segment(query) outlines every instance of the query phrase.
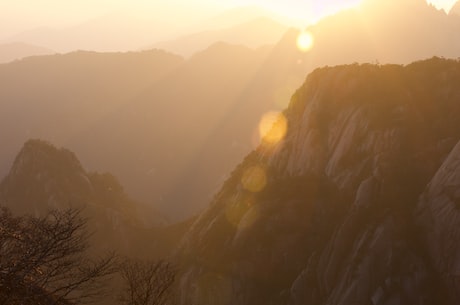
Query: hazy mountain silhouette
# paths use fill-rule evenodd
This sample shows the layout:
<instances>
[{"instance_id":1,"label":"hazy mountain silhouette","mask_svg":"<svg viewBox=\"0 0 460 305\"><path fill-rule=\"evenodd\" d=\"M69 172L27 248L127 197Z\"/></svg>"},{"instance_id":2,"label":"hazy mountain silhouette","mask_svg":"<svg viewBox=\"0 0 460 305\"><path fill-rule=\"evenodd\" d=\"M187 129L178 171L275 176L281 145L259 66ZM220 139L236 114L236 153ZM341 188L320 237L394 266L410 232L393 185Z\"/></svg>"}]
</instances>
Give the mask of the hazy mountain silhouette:
<instances>
[{"instance_id":1,"label":"hazy mountain silhouette","mask_svg":"<svg viewBox=\"0 0 460 305\"><path fill-rule=\"evenodd\" d=\"M369 0L357 9L351 9L326 18L308 29L316 39L313 48L307 52L298 51L296 44L299 31L290 29L273 48L251 49L219 43L185 61L171 55L162 54L170 60L158 60L157 64L168 62L162 69L137 62L136 57L161 53L93 54L92 70L76 73L73 69L84 66L75 59L79 53L24 61L0 67L3 83L7 84L2 89L1 133L5 140L1 159L4 168L12 160L14 151L29 137L44 137L60 145L65 145L77 153L88 168L95 170L109 170L119 178L129 194L142 201L155 204L172 213L173 218L183 218L203 208L230 170L257 143L257 125L264 112L283 108L292 92L301 84L306 74L318 66L357 62L389 62L402 63L433 56L457 57L460 52L458 33L460 17L439 11L420 0L402 2ZM106 56L112 56L114 65L122 58L129 58L124 66L113 70L95 65L104 63ZM54 67L66 66L57 59L67 62L72 68L46 76ZM46 62L50 62L32 69L35 62ZM91 77L99 75L100 79L87 79Z\"/></svg>"},{"instance_id":2,"label":"hazy mountain silhouette","mask_svg":"<svg viewBox=\"0 0 460 305\"><path fill-rule=\"evenodd\" d=\"M60 52L69 52L82 50L105 52L138 50L141 46L150 44L154 40L163 40L169 37L174 37L182 33L187 33L187 28L181 23L174 23L161 17L151 18L151 15L137 16L133 16L126 12L124 13L115 13L101 16L80 24L63 27L44 27L34 28L14 35L7 40L10 41L21 41L32 44L44 46ZM190 20L184 20L185 24Z\"/></svg>"},{"instance_id":3,"label":"hazy mountain silhouette","mask_svg":"<svg viewBox=\"0 0 460 305\"><path fill-rule=\"evenodd\" d=\"M187 203L165 201L164 196L175 190L177 181L193 163L195 158L204 149L208 139L219 125L226 117L241 93L245 90L269 53L269 48L254 50L241 46L235 46L222 43L217 43L206 50L195 55L178 69L163 79L153 84L150 88L92 129L82 133L74 139L75 147L79 147L77 151L83 160L87 160L90 168L99 167L110 168L117 176L122 177L123 184L133 193L146 202L152 202L170 211L174 210L183 217L189 215L197 208ZM211 175L214 180L211 187L205 187L206 192L200 194L200 199L207 200L216 183L217 176ZM197 180L207 179L208 174L197 173ZM213 168L205 167L203 171L216 172ZM225 162L225 166L231 166L232 160ZM197 198L188 198L195 202Z\"/></svg>"},{"instance_id":4,"label":"hazy mountain silhouette","mask_svg":"<svg viewBox=\"0 0 460 305\"><path fill-rule=\"evenodd\" d=\"M157 3L149 3L143 12L115 12L97 17L82 23L64 27L44 27L34 28L14 35L8 38L8 42L20 41L49 48L61 52L70 52L78 50L85 50L105 52L137 50L144 46L148 46L160 41L168 41L181 36L207 31L228 29L261 17L273 19L282 24L290 24L291 20L281 17L274 13L257 7L240 7L221 12L213 8L201 7L197 9L190 3L192 14L183 6L179 11L172 2L159 2ZM156 14L161 10L162 14ZM218 39L210 42L220 41Z\"/></svg>"},{"instance_id":5,"label":"hazy mountain silhouette","mask_svg":"<svg viewBox=\"0 0 460 305\"><path fill-rule=\"evenodd\" d=\"M287 24L291 25L292 20L285 17L279 15L274 12L258 6L245 6L232 8L220 13L215 16L203 21L200 26L205 29L223 29L230 28L237 25L247 23L253 20L261 18L267 18L275 21L281 24Z\"/></svg>"},{"instance_id":6,"label":"hazy mountain silhouette","mask_svg":"<svg viewBox=\"0 0 460 305\"><path fill-rule=\"evenodd\" d=\"M24 58L25 57L41 55L46 55L56 53L49 49L33 45L22 43L9 43L7 44L0 44L0 64L5 63Z\"/></svg>"},{"instance_id":7,"label":"hazy mountain silhouette","mask_svg":"<svg viewBox=\"0 0 460 305\"><path fill-rule=\"evenodd\" d=\"M182 273L178 290L180 304L419 304L458 304L460 220L458 207L460 136L460 109L459 98L460 62L435 58L404 66L357 64L316 69L295 94L284 114L289 126L285 138L275 145L264 142L238 165L205 211L199 216L183 239L177 255L182 265Z\"/></svg>"},{"instance_id":8,"label":"hazy mountain silhouette","mask_svg":"<svg viewBox=\"0 0 460 305\"><path fill-rule=\"evenodd\" d=\"M0 102L1 108L0 117L2 148L0 155L0 176L5 175L15 154L26 140L32 137L46 138L59 145L65 145L74 136L83 130L91 130L104 117L116 110L125 102L180 65L183 61L180 57L160 51L146 51L135 53L111 53L77 52L64 55L56 55L30 58L7 64L0 65Z\"/></svg>"},{"instance_id":9,"label":"hazy mountain silhouette","mask_svg":"<svg viewBox=\"0 0 460 305\"><path fill-rule=\"evenodd\" d=\"M239 44L253 48L256 48L265 45L277 43L287 29L287 27L273 20L266 17L260 17L241 24L236 25L229 28L217 30L211 30L188 35L172 40L156 43L148 48L155 48L162 49L185 56L189 56L208 47L218 41L234 44Z\"/></svg>"}]
</instances>

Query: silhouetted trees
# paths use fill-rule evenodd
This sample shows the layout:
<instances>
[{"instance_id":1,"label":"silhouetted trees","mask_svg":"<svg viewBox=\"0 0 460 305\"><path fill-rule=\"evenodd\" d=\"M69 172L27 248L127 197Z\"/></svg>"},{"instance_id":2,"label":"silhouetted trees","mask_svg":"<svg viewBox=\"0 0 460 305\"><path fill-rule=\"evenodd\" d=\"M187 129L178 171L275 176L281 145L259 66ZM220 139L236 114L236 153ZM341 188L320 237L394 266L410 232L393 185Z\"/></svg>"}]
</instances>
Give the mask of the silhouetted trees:
<instances>
[{"instance_id":1,"label":"silhouetted trees","mask_svg":"<svg viewBox=\"0 0 460 305\"><path fill-rule=\"evenodd\" d=\"M120 296L120 300L123 305L157 305L164 304L170 297L170 291L175 279L176 271L171 263L163 260L155 261L127 260L121 264L120 272L125 284L125 289Z\"/></svg>"},{"instance_id":2,"label":"silhouetted trees","mask_svg":"<svg viewBox=\"0 0 460 305\"><path fill-rule=\"evenodd\" d=\"M53 211L43 217L22 216L18 217L12 215L6 208L1 208L0 213L0 304L58 304L81 303L89 302L100 296L103 291L106 278L116 271L115 255L111 254L97 259L90 259L87 253L89 240L89 236L85 229L86 221L77 210Z\"/></svg>"}]
</instances>

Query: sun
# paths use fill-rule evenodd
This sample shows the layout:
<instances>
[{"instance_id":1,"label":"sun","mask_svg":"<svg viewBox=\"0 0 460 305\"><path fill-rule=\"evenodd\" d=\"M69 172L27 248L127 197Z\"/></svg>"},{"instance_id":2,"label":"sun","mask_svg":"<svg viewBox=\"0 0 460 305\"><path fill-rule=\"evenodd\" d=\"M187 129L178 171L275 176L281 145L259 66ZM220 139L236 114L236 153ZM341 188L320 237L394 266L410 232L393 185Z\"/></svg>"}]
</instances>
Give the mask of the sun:
<instances>
[{"instance_id":1,"label":"sun","mask_svg":"<svg viewBox=\"0 0 460 305\"><path fill-rule=\"evenodd\" d=\"M308 31L301 31L297 38L297 41L296 41L298 49L303 52L307 52L308 51L313 47L314 43L314 37L312 33Z\"/></svg>"}]
</instances>

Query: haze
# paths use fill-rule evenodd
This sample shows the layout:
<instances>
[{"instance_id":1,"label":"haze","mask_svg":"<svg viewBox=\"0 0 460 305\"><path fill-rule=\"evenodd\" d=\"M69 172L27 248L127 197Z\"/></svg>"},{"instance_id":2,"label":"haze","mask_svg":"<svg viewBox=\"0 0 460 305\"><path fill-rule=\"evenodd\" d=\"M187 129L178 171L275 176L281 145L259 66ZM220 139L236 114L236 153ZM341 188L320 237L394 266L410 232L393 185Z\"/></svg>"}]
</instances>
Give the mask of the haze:
<instances>
[{"instance_id":1,"label":"haze","mask_svg":"<svg viewBox=\"0 0 460 305\"><path fill-rule=\"evenodd\" d=\"M31 1L3 0L0 6L0 43L20 42L39 46L59 52L67 52L79 49L102 51L119 51L136 50L162 40L169 40L186 34L223 27L223 25L209 22L231 8L249 6L256 6L266 10L253 15L266 15L287 26L303 27L339 10L348 7L358 5L359 0L298 1L292 0L287 1L273 0L266 1L258 0L247 0L223 1L201 0L194 1L174 0L166 2L141 0L137 1L115 0L117 1L101 0L59 1L55 0ZM451 0L432 0L431 3L440 9L449 10L455 1Z\"/></svg>"},{"instance_id":2,"label":"haze","mask_svg":"<svg viewBox=\"0 0 460 305\"><path fill-rule=\"evenodd\" d=\"M419 0L194 0L0 0L0 305L67 305L71 304L120 305L260 305L369 305L460 305L460 0L437 1Z\"/></svg>"}]
</instances>

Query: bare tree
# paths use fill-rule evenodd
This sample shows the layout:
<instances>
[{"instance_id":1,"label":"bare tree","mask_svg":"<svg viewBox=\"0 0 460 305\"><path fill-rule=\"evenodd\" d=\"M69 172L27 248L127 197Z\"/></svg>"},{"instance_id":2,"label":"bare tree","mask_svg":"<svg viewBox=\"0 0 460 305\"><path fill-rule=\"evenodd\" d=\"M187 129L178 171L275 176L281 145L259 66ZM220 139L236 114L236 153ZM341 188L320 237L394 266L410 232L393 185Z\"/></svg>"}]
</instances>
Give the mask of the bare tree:
<instances>
[{"instance_id":1,"label":"bare tree","mask_svg":"<svg viewBox=\"0 0 460 305\"><path fill-rule=\"evenodd\" d=\"M176 272L173 266L168 262L163 260L157 261L147 261L131 260L127 259L121 266L120 271L126 287L120 296L121 304L128 305L157 305L164 304L168 300L170 291L175 279Z\"/></svg>"},{"instance_id":2,"label":"bare tree","mask_svg":"<svg viewBox=\"0 0 460 305\"><path fill-rule=\"evenodd\" d=\"M0 304L56 304L83 303L92 301L101 294L105 278L115 272L115 256L111 254L97 259L90 259L87 255L89 236L85 229L86 221L80 216L80 212L75 210L59 211L53 211L44 217L35 217L29 216L15 217L4 207L0 212Z\"/></svg>"}]
</instances>

